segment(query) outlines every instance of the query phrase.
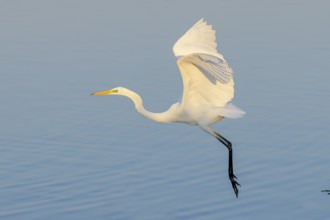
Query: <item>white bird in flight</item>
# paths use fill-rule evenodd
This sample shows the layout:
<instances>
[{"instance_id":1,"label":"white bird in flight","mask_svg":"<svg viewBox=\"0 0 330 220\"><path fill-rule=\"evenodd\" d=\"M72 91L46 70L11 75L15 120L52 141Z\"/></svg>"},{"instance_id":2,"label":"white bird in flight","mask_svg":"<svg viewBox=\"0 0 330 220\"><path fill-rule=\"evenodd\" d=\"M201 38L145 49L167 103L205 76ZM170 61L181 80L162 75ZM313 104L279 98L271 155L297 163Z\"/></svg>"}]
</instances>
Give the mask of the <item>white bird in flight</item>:
<instances>
[{"instance_id":1,"label":"white bird in flight","mask_svg":"<svg viewBox=\"0 0 330 220\"><path fill-rule=\"evenodd\" d=\"M246 113L234 105L230 103L234 96L234 88L233 71L224 58L216 49L217 45L216 41L215 30L202 19L197 22L174 44L173 50L174 54L178 57L177 64L181 73L183 84L183 93L181 101L172 105L167 111L160 113L154 113L145 109L141 98L138 94L126 88L118 87L108 90L93 93L92 96L107 95L121 95L130 98L133 102L138 113L149 119L163 123L170 123L174 122L192 125L198 125L200 128L214 137L227 147L229 155L228 175L237 198L238 196L238 186L241 186L236 180L233 170L233 159L232 146L231 142L215 131L209 126L225 118L240 118Z\"/></svg>"}]
</instances>

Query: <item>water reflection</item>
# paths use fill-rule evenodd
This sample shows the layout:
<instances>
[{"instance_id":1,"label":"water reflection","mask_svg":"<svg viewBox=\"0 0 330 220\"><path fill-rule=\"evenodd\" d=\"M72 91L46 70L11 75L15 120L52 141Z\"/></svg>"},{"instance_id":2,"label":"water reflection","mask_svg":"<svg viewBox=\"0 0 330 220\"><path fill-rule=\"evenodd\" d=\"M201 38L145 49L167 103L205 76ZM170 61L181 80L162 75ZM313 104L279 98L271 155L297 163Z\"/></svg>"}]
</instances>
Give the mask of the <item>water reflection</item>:
<instances>
[{"instance_id":1,"label":"water reflection","mask_svg":"<svg viewBox=\"0 0 330 220\"><path fill-rule=\"evenodd\" d=\"M330 195L330 190L322 190L321 192L328 193L326 194Z\"/></svg>"}]
</instances>

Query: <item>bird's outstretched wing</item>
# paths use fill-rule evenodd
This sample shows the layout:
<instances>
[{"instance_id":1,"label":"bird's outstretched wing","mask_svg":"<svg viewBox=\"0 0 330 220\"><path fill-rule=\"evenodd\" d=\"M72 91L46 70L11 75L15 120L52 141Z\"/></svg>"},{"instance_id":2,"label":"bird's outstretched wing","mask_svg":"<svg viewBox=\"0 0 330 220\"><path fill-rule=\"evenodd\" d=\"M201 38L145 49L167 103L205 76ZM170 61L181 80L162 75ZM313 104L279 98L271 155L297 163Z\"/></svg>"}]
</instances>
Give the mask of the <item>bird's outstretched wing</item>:
<instances>
[{"instance_id":1,"label":"bird's outstretched wing","mask_svg":"<svg viewBox=\"0 0 330 220\"><path fill-rule=\"evenodd\" d=\"M195 106L206 105L214 107L224 107L234 96L234 89L233 72L222 55L217 52L215 40L215 31L201 19L176 42L173 48L175 55L182 56L177 62L180 71L182 76L183 84L183 89L182 106Z\"/></svg>"},{"instance_id":2,"label":"bird's outstretched wing","mask_svg":"<svg viewBox=\"0 0 330 220\"><path fill-rule=\"evenodd\" d=\"M201 53L208 54L222 58L222 55L218 53L216 48L217 46L215 32L212 28L212 26L207 24L203 19L200 19L174 44L173 49L175 56L185 56L194 53Z\"/></svg>"}]
</instances>

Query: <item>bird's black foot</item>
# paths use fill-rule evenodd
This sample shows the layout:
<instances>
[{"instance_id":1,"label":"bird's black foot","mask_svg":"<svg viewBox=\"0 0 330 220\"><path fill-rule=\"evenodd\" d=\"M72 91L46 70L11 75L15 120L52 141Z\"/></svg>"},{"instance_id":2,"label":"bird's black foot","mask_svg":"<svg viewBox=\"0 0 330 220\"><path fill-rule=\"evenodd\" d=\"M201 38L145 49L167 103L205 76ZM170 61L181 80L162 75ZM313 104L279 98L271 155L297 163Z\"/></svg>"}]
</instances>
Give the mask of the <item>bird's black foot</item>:
<instances>
[{"instance_id":1,"label":"bird's black foot","mask_svg":"<svg viewBox=\"0 0 330 220\"><path fill-rule=\"evenodd\" d=\"M229 172L229 178L231 182L232 186L233 189L237 198L238 198L238 195L239 191L237 187L240 186L241 186L237 181L236 182L237 178L232 172Z\"/></svg>"},{"instance_id":2,"label":"bird's black foot","mask_svg":"<svg viewBox=\"0 0 330 220\"><path fill-rule=\"evenodd\" d=\"M238 198L238 192L239 194L238 186L242 186L236 181L237 177L234 175L233 170L233 158L232 145L230 141L229 141L218 133L214 131L215 136L217 139L218 140L227 147L229 153L228 166L228 171L230 182L231 180L232 187L234 191L237 198Z\"/></svg>"}]
</instances>

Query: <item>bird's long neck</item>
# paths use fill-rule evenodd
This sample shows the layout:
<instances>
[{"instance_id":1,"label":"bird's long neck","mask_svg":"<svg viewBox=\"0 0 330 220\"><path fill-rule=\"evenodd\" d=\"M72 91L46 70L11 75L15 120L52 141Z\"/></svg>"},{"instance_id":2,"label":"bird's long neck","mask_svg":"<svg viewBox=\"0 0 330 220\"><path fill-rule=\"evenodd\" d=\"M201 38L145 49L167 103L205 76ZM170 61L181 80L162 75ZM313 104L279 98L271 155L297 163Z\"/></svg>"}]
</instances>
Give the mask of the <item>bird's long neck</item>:
<instances>
[{"instance_id":1,"label":"bird's long neck","mask_svg":"<svg viewBox=\"0 0 330 220\"><path fill-rule=\"evenodd\" d=\"M136 93L132 91L127 89L127 91L123 95L131 99L133 102L137 111L143 116L149 119L157 122L164 123L174 122L175 120L175 114L174 114L171 112L169 110L161 113L154 113L149 111L144 108L142 98Z\"/></svg>"}]
</instances>

